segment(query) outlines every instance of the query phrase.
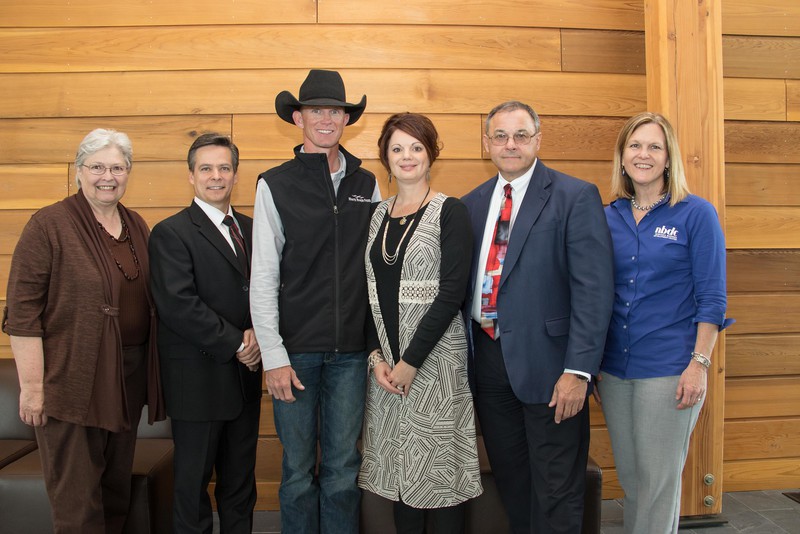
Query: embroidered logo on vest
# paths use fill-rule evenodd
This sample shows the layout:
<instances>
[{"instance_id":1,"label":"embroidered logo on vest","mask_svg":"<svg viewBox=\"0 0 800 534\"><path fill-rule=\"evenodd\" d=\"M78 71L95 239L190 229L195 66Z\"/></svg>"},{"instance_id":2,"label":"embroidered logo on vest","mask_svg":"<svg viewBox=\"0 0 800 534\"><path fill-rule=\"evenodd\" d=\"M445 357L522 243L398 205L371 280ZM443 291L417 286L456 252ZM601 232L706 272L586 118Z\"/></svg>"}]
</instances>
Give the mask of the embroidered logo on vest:
<instances>
[{"instance_id":1,"label":"embroidered logo on vest","mask_svg":"<svg viewBox=\"0 0 800 534\"><path fill-rule=\"evenodd\" d=\"M371 203L371 199L355 194L351 194L347 201L351 202L370 203Z\"/></svg>"}]
</instances>

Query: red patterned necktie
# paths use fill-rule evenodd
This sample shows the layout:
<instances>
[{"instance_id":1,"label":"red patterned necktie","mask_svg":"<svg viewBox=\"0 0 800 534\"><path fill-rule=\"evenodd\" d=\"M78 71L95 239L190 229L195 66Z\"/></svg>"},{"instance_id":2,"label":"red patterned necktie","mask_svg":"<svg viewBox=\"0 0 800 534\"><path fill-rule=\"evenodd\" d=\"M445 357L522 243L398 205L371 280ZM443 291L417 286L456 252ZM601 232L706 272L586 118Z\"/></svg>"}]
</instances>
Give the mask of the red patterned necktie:
<instances>
[{"instance_id":1,"label":"red patterned necktie","mask_svg":"<svg viewBox=\"0 0 800 534\"><path fill-rule=\"evenodd\" d=\"M498 288L508 244L510 229L510 223L512 208L512 188L510 184L506 184L504 188L504 198L494 232L493 238L490 245L482 287L481 304L481 327L493 339L497 339L497 311L496 307Z\"/></svg>"},{"instance_id":2,"label":"red patterned necktie","mask_svg":"<svg viewBox=\"0 0 800 534\"><path fill-rule=\"evenodd\" d=\"M233 242L237 258L246 276L249 276L249 264L243 239L234 220L231 215L226 215L222 223L229 227L229 232Z\"/></svg>"}]
</instances>

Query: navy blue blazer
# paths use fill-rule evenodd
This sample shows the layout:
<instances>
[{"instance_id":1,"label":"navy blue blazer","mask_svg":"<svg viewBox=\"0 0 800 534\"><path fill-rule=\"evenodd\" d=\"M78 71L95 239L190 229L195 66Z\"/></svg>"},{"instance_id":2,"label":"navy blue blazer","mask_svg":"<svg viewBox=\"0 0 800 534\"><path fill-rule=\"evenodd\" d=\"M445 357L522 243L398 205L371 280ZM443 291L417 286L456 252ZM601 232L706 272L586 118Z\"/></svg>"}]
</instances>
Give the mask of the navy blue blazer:
<instances>
[{"instance_id":1,"label":"navy blue blazer","mask_svg":"<svg viewBox=\"0 0 800 534\"><path fill-rule=\"evenodd\" d=\"M512 229L500 281L497 301L498 325L505 363L513 392L524 403L549 403L556 383L566 367L594 375L598 373L611 315L614 295L612 243L597 186L546 167L539 159ZM477 265L492 192L499 177L495 176L472 191L462 199L469 211L474 235L474 251L469 289L465 303L466 317L471 318L472 300L477 274L486 267ZM481 369L470 350L469 371L473 375Z\"/></svg>"},{"instance_id":2,"label":"navy blue blazer","mask_svg":"<svg viewBox=\"0 0 800 534\"><path fill-rule=\"evenodd\" d=\"M152 291L159 315L159 346L163 387L168 415L174 419L193 421L232 420L241 413L244 403L256 400L262 395L262 372L250 372L234 355L242 342L244 330L252 327L249 306L249 282L230 245L199 206L193 202L189 207L157 224L151 232L149 243ZM249 255L251 250L252 219L234 210Z\"/></svg>"}]
</instances>

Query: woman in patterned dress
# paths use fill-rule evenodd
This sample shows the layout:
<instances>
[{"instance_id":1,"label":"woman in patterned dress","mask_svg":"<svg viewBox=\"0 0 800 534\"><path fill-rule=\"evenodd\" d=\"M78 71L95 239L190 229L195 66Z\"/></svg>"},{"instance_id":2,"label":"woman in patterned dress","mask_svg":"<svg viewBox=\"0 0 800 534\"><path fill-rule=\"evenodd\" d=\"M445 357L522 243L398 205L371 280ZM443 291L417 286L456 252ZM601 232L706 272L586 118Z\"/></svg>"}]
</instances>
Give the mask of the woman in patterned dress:
<instances>
[{"instance_id":1,"label":"woman in patterned dress","mask_svg":"<svg viewBox=\"0 0 800 534\"><path fill-rule=\"evenodd\" d=\"M464 532L463 502L482 493L476 444L473 406L466 373L467 346L464 323L459 312L468 284L472 243L467 210L459 200L430 189L430 168L439 153L438 133L430 120L422 115L407 113L391 116L384 125L378 142L381 161L397 184L398 194L379 204L372 218L365 260L370 304L374 325L370 357L370 375L363 435L363 457L358 486L395 502L394 517L398 533L423 533L427 521L437 533Z\"/></svg>"}]
</instances>

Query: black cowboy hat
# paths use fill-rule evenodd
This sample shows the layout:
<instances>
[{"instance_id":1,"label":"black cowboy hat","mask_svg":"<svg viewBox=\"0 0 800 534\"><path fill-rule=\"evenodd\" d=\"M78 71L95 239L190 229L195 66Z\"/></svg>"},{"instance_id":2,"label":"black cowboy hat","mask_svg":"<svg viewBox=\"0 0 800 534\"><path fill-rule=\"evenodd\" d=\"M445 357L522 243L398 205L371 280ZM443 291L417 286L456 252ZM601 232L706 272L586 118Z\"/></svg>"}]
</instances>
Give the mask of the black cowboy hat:
<instances>
[{"instance_id":1,"label":"black cowboy hat","mask_svg":"<svg viewBox=\"0 0 800 534\"><path fill-rule=\"evenodd\" d=\"M344 82L339 73L335 71L312 69L299 89L299 100L288 91L283 91L276 96L275 103L276 111L280 118L289 123L294 124L292 116L294 110L299 110L301 106L331 106L342 107L349 116L348 125L356 122L362 114L366 106L366 94L358 104L346 103Z\"/></svg>"}]
</instances>

